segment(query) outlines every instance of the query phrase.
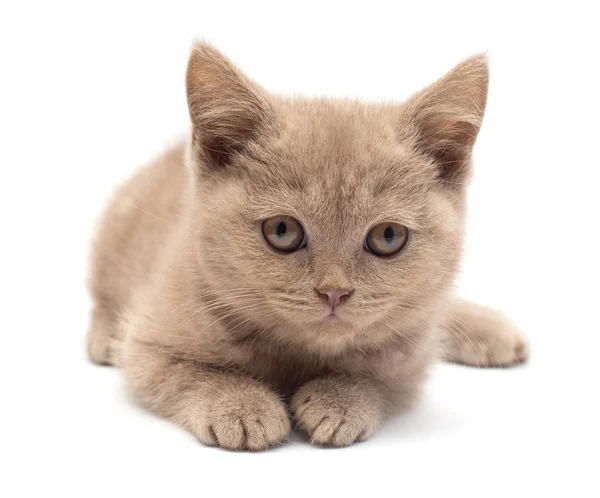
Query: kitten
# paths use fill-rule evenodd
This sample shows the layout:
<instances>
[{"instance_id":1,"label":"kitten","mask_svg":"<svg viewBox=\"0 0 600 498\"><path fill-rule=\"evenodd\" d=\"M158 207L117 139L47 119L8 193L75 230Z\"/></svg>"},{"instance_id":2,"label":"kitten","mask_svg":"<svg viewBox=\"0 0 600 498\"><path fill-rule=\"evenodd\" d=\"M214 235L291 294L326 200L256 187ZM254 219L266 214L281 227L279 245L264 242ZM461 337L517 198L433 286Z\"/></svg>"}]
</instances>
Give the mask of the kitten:
<instances>
[{"instance_id":1,"label":"kitten","mask_svg":"<svg viewBox=\"0 0 600 498\"><path fill-rule=\"evenodd\" d=\"M187 71L187 95L193 127L189 143L177 145L136 175L118 191L107 210L95 242L91 287L94 304L88 347L92 362L122 366L132 393L141 404L185 428L204 443L230 449L260 450L284 442L291 428L290 418L318 445L343 446L368 439L391 411L412 405L435 357L480 366L503 366L525 361L528 354L525 338L517 328L499 314L453 297L452 290L462 251L465 211L465 189L469 175L471 151L483 119L489 74L485 56L472 57L401 105L365 104L350 100L284 99L270 94L248 79L210 45L195 44Z\"/></svg>"}]
</instances>

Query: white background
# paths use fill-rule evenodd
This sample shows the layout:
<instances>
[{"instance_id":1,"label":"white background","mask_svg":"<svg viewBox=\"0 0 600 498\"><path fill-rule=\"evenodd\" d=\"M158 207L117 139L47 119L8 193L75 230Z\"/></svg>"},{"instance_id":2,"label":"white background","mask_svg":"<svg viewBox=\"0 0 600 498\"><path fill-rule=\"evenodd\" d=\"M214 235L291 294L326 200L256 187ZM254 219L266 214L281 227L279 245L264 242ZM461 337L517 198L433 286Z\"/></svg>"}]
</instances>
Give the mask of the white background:
<instances>
[{"instance_id":1,"label":"white background","mask_svg":"<svg viewBox=\"0 0 600 498\"><path fill-rule=\"evenodd\" d=\"M453 2L328 3L280 2L269 7L252 2L237 5L216 1L168 2L159 7L146 2L2 2L0 9L0 132L1 300L0 489L1 496L265 496L328 495L409 496L541 496L550 492L577 497L600 496L598 477L599 421L598 397L600 329L597 315L600 293L598 214L600 92L598 16L591 3L499 3L495 8L480 0L468 6ZM88 364L83 351L90 302L84 287L89 237L108 194L134 169L187 131L188 121L183 82L188 51L194 35L211 41L269 90L280 92L402 100L470 54L487 49L491 59L491 84L488 111L475 153L476 171L470 194L469 237L460 291L468 297L506 310L530 335L534 356L526 367L490 371L447 365L435 367L420 408L392 420L369 442L338 451L313 448L299 437L280 449L260 454L234 453L203 447L183 431L136 408L126 397L121 372Z\"/></svg>"}]
</instances>

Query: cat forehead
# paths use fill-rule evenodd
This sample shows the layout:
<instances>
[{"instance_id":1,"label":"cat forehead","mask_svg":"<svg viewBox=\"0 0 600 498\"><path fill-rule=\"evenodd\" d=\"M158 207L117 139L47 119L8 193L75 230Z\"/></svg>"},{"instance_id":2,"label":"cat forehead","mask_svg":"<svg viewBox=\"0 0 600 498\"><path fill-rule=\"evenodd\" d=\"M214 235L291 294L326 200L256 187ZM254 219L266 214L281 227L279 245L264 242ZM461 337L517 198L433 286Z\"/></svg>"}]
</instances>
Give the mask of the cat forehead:
<instances>
[{"instance_id":1,"label":"cat forehead","mask_svg":"<svg viewBox=\"0 0 600 498\"><path fill-rule=\"evenodd\" d=\"M396 194L406 190L413 191L431 177L433 171L429 164L406 144L402 142L396 126L397 114L394 109L380 105L368 105L353 101L314 100L302 101L293 100L284 102L284 112L275 133L252 151L252 158L260 163L260 179L272 184L282 183L293 189L303 191L320 191L323 197L335 197L349 200L356 196L383 195L389 192Z\"/></svg>"},{"instance_id":2,"label":"cat forehead","mask_svg":"<svg viewBox=\"0 0 600 498\"><path fill-rule=\"evenodd\" d=\"M247 169L253 172L246 188L259 215L263 217L285 213L331 221L342 218L367 221L382 218L408 221L415 220L425 201L425 190L433 179L433 173L427 161L415 154L400 140L392 110L383 106L371 106L352 101L315 100L285 102L280 124L276 132L251 151L248 158L254 163Z\"/></svg>"},{"instance_id":3,"label":"cat forehead","mask_svg":"<svg viewBox=\"0 0 600 498\"><path fill-rule=\"evenodd\" d=\"M354 152L360 149L368 148L371 143L392 140L397 133L395 126L398 120L399 107L364 103L359 101L344 99L285 99L278 102L277 113L281 136L293 138L295 146L303 147L309 152L319 152L336 151L341 153Z\"/></svg>"}]
</instances>

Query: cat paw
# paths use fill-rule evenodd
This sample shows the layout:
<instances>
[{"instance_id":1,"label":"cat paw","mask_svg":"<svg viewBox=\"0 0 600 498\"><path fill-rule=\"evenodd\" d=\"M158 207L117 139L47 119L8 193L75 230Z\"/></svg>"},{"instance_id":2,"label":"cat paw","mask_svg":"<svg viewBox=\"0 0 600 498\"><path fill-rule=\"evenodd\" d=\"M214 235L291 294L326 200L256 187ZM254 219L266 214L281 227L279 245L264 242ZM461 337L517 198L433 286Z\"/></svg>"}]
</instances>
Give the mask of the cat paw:
<instances>
[{"instance_id":1,"label":"cat paw","mask_svg":"<svg viewBox=\"0 0 600 498\"><path fill-rule=\"evenodd\" d=\"M109 366L123 366L123 340L113 336L113 331L114 325L101 317L99 318L95 316L91 327L87 334L87 347L88 357L94 364Z\"/></svg>"},{"instance_id":2,"label":"cat paw","mask_svg":"<svg viewBox=\"0 0 600 498\"><path fill-rule=\"evenodd\" d=\"M462 305L461 313L454 316L448 331L449 333L444 345L446 360L484 368L497 367L506 367L526 362L529 357L529 345L525 334L510 320L502 313L470 303L466 303Z\"/></svg>"},{"instance_id":3,"label":"cat paw","mask_svg":"<svg viewBox=\"0 0 600 498\"><path fill-rule=\"evenodd\" d=\"M364 441L371 436L380 424L383 417L382 403L379 394L374 386L363 380L357 380L332 378L314 380L301 387L292 399L291 406L298 427L308 434L312 443L317 445L342 447L347 446L359 441Z\"/></svg>"},{"instance_id":4,"label":"cat paw","mask_svg":"<svg viewBox=\"0 0 600 498\"><path fill-rule=\"evenodd\" d=\"M507 320L503 326L495 332L491 331L489 335L481 334L484 346L484 351L478 355L475 351L471 350L470 354L466 355L468 360L475 365L485 367L507 367L524 363L529 359L529 347L527 339L523 332L515 325ZM483 358L481 364L478 364L479 358Z\"/></svg>"},{"instance_id":5,"label":"cat paw","mask_svg":"<svg viewBox=\"0 0 600 498\"><path fill-rule=\"evenodd\" d=\"M286 407L276 395L266 389L262 389L245 386L236 388L224 389L210 402L209 408L200 425L194 431L199 439L204 443L210 446L217 446L231 450L248 450L255 451L264 450L282 443L288 436L291 428Z\"/></svg>"}]
</instances>

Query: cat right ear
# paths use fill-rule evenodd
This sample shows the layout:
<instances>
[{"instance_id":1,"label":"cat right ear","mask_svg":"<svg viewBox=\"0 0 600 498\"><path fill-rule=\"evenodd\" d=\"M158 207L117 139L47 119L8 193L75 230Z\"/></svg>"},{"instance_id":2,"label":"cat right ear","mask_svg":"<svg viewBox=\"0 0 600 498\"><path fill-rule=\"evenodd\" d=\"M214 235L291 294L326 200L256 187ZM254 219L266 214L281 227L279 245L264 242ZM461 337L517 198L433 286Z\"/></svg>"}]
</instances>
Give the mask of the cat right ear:
<instances>
[{"instance_id":1,"label":"cat right ear","mask_svg":"<svg viewBox=\"0 0 600 498\"><path fill-rule=\"evenodd\" d=\"M220 53L210 45L203 43L195 43L188 64L186 80L188 105L193 128L193 148L201 155L200 160L207 169L217 171L226 167L234 155L242 150L261 132L271 119L271 108L261 94L261 90L257 87L240 72Z\"/></svg>"}]
</instances>

